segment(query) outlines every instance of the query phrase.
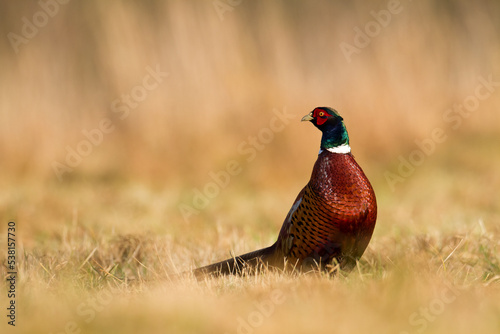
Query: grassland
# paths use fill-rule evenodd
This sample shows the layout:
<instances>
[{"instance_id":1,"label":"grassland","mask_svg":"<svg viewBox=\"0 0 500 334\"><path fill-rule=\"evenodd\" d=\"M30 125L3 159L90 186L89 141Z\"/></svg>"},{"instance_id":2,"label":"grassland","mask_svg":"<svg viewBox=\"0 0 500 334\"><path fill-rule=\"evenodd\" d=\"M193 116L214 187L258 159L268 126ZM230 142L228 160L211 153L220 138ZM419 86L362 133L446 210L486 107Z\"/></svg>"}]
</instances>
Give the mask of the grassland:
<instances>
[{"instance_id":1,"label":"grassland","mask_svg":"<svg viewBox=\"0 0 500 334\"><path fill-rule=\"evenodd\" d=\"M471 2L402 1L386 26L348 60L339 47L343 42L355 45L356 30L375 20L371 13L389 9L388 2L325 2L244 1L219 16L211 1L85 2L63 4L38 31L15 49L7 37L0 41L0 226L0 274L7 279L7 223L15 220L18 272L16 291L16 328L6 325L8 283L1 289L1 333L312 333L500 333L500 173L500 85L500 6L493 1ZM257 276L171 282L168 275L272 244L295 197L307 181L318 150L319 132L309 124L300 124L299 119L317 105L335 106L346 119L354 155L375 187L380 213L372 242L354 271L336 276L262 274ZM0 35L22 34L24 16L30 20L41 8L39 3L2 3ZM219 187L213 176L226 172L231 161L239 166ZM80 150L86 154L68 159L68 152ZM58 175L54 162L69 168ZM182 214L182 206L192 208L191 215ZM291 116L274 123L277 114ZM196 203L200 191L207 199ZM139 97L128 104L126 95ZM257 146L252 146L252 137L260 138Z\"/></svg>"}]
</instances>

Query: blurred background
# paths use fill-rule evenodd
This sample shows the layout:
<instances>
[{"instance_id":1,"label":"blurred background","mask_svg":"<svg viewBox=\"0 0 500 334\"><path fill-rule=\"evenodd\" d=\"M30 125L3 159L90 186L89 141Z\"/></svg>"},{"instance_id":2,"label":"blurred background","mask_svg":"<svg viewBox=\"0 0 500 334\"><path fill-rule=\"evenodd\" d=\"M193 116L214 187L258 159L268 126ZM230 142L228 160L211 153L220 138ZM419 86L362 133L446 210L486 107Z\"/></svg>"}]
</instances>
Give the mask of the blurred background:
<instances>
[{"instance_id":1,"label":"blurred background","mask_svg":"<svg viewBox=\"0 0 500 334\"><path fill-rule=\"evenodd\" d=\"M270 243L274 238L294 198L308 180L319 147L320 133L312 125L300 123L300 118L317 106L333 106L343 115L349 131L353 153L374 185L381 212L377 233L412 225L417 229L452 228L462 224L473 226L481 219L488 227L498 220L500 121L500 85L483 87L485 81L500 83L500 3L496 1L313 1L92 1L55 2L11 1L1 3L0 66L0 212L2 221L15 220L22 224L23 242L29 244L60 235L62 226L77 224L108 233L150 231L213 245L218 230L231 230ZM435 128L441 128L446 136L410 175L391 185L386 172L397 176L401 161L418 148L414 141L428 139ZM197 189L203 193L213 174L226 169L228 161L236 160L242 170L203 205L193 205ZM289 114L288 123L270 136L267 129L276 113ZM468 100L474 110L463 115L449 109ZM260 140L253 154L241 152L251 146L250 136ZM85 130L94 133L95 144L85 146ZM69 151L86 153L72 158L75 166L67 165ZM108 133L95 134L105 120ZM181 209L183 204L194 210L187 217ZM473 100L478 88L485 98Z\"/></svg>"},{"instance_id":2,"label":"blurred background","mask_svg":"<svg viewBox=\"0 0 500 334\"><path fill-rule=\"evenodd\" d=\"M347 1L245 0L97 1L0 1L0 227L0 263L6 264L6 222L16 221L18 332L159 332L220 333L240 332L239 321L256 313L255 302L266 302L275 290L289 298L259 327L259 333L331 332L333 323L338 333L386 333L421 332L428 326L428 333L498 333L500 328L498 303L500 212L500 1L454 1ZM167 274L210 263L272 244L298 192L308 182L319 148L321 132L299 119L320 105L334 107L343 116L349 132L352 151L375 188L379 211L374 236L356 271L337 279L262 275L257 277L167 284ZM436 319L433 323L412 316L430 307ZM450 303L447 281L461 291L455 302ZM6 277L6 265L1 265L0 276Z\"/></svg>"}]
</instances>

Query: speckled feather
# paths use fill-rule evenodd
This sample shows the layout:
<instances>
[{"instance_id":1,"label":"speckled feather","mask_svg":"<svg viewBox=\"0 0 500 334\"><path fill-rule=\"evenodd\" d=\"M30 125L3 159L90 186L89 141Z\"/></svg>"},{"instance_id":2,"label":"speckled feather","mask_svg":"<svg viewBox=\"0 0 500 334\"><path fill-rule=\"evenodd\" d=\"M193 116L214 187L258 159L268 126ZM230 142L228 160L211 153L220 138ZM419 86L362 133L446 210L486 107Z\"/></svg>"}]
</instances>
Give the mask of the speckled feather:
<instances>
[{"instance_id":1,"label":"speckled feather","mask_svg":"<svg viewBox=\"0 0 500 334\"><path fill-rule=\"evenodd\" d=\"M283 254L289 264L300 267L304 265L319 264L328 264L335 258L342 264L346 264L360 257L367 246L373 232L377 214L375 194L367 178L351 154L338 154L329 152L325 150L319 155L314 167L310 181L300 193L285 220L279 235L277 247Z\"/></svg>"}]
</instances>

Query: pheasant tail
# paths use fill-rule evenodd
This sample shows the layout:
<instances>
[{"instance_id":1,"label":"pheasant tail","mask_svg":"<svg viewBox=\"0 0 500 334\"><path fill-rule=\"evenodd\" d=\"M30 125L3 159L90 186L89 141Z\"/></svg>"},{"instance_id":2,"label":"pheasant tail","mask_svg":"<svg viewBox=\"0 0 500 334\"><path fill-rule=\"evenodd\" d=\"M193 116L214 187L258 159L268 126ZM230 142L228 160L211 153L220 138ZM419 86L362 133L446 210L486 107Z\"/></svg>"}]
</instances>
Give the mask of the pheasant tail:
<instances>
[{"instance_id":1,"label":"pheasant tail","mask_svg":"<svg viewBox=\"0 0 500 334\"><path fill-rule=\"evenodd\" d=\"M232 274L234 275L243 273L245 271L253 272L262 264L268 265L275 262L275 257L276 243L269 247L237 256L226 260L202 267L196 269L192 272L198 278L203 277L206 275L227 275Z\"/></svg>"}]
</instances>

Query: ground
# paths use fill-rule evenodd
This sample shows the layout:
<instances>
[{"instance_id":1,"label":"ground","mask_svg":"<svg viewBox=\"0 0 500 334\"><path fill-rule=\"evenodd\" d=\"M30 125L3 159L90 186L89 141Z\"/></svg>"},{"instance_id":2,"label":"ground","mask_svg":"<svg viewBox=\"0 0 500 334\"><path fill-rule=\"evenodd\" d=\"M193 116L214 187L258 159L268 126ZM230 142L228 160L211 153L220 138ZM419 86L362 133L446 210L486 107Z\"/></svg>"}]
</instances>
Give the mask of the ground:
<instances>
[{"instance_id":1,"label":"ground","mask_svg":"<svg viewBox=\"0 0 500 334\"><path fill-rule=\"evenodd\" d=\"M101 185L85 193L88 183L39 188L39 198L31 197L20 188L18 202L9 204L30 219L20 216L16 223L20 236L18 240L17 332L75 333L120 331L124 333L145 332L214 333L320 332L439 333L496 333L500 328L500 271L498 214L493 199L481 194L487 187L467 178L460 185L447 179L460 177L460 171L446 175L438 166L423 167L403 186L405 195L401 199L380 183L386 181L381 177L375 178L374 187L382 189L379 194L379 217L375 234L365 254L353 271L332 277L323 274L304 274L288 275L269 273L248 277L228 277L198 281L191 277L172 282L168 275L225 258L231 251L238 254L272 244L279 230L279 213L284 217L293 197L287 190L264 189L261 196L239 190L237 184L224 190L207 209L192 221L184 221L171 203L175 190L154 192L151 187L134 183ZM223 213L213 222L200 224L194 220L216 216L219 210ZM422 199L412 187L418 186L430 190ZM53 221L42 229L36 222L44 219ZM113 199L110 204L106 200L96 201L104 195ZM250 212L243 203L253 203ZM63 218L48 217L55 212Z\"/></svg>"}]
</instances>

